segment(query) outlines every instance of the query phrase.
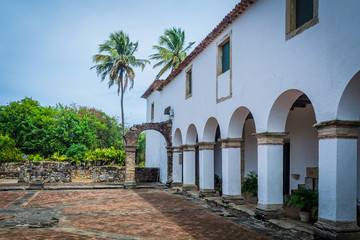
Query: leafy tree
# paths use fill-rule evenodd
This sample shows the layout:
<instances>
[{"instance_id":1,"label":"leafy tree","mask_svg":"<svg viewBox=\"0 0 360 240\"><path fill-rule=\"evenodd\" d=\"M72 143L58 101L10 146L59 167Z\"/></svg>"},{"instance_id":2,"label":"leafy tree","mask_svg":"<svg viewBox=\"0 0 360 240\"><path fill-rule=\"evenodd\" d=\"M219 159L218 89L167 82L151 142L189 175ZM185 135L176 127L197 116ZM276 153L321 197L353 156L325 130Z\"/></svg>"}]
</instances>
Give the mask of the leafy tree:
<instances>
[{"instance_id":1,"label":"leafy tree","mask_svg":"<svg viewBox=\"0 0 360 240\"><path fill-rule=\"evenodd\" d=\"M98 76L101 75L101 81L104 81L107 76L109 77L108 87L110 88L115 85L118 87L117 92L121 97L121 112L123 143L127 143L124 137L125 133L124 124L124 119L123 96L129 83L130 85L129 89L133 88L135 75L133 68L135 67L139 67L143 70L146 64L151 62L143 59L138 59L133 55L138 49L138 42L131 42L129 36L122 31L111 33L109 39L111 40L106 40L104 43L99 45L99 54L93 55L93 60L97 65L91 67L96 69Z\"/></svg>"},{"instance_id":2,"label":"leafy tree","mask_svg":"<svg viewBox=\"0 0 360 240\"><path fill-rule=\"evenodd\" d=\"M155 68L159 66L163 66L157 75L156 79L160 78L166 71L170 69L173 70L186 58L187 54L191 47L195 42L190 42L185 48L185 32L180 28L176 28L174 27L170 29L165 29L164 35L159 37L159 45L154 45L152 48L158 52L149 56L151 60L160 60L152 67Z\"/></svg>"},{"instance_id":3,"label":"leafy tree","mask_svg":"<svg viewBox=\"0 0 360 240\"><path fill-rule=\"evenodd\" d=\"M8 105L0 107L0 133L9 135L10 137L14 139L17 147L21 148L21 150L27 154L35 153L44 149L41 141L46 135L46 129L55 122L54 116L55 110L50 107L41 107L38 101L33 100L30 98L25 98L19 101L12 102Z\"/></svg>"},{"instance_id":4,"label":"leafy tree","mask_svg":"<svg viewBox=\"0 0 360 240\"><path fill-rule=\"evenodd\" d=\"M0 163L3 162L8 162L21 161L23 160L21 152L15 146L15 142L13 139L6 135L4 136L0 134Z\"/></svg>"},{"instance_id":5,"label":"leafy tree","mask_svg":"<svg viewBox=\"0 0 360 240\"><path fill-rule=\"evenodd\" d=\"M140 165L144 162L145 164L145 160L146 142L146 133L140 133L136 141L137 145L135 158L136 164L136 165Z\"/></svg>"},{"instance_id":6,"label":"leafy tree","mask_svg":"<svg viewBox=\"0 0 360 240\"><path fill-rule=\"evenodd\" d=\"M92 108L77 106L74 104L69 107L59 104L55 107L43 107L36 101L30 98L26 98L19 101L11 102L5 106L0 106L0 134L7 135L13 139L16 147L26 154L37 154L48 157L56 152L61 155L66 153L70 146L74 144L82 144L91 150L98 148L106 148L115 147L118 149L123 149L121 127L115 118L110 117L103 112Z\"/></svg>"},{"instance_id":7,"label":"leafy tree","mask_svg":"<svg viewBox=\"0 0 360 240\"><path fill-rule=\"evenodd\" d=\"M72 144L68 150L67 149L66 156L68 157L72 157L83 158L88 150L85 145L81 144Z\"/></svg>"}]
</instances>

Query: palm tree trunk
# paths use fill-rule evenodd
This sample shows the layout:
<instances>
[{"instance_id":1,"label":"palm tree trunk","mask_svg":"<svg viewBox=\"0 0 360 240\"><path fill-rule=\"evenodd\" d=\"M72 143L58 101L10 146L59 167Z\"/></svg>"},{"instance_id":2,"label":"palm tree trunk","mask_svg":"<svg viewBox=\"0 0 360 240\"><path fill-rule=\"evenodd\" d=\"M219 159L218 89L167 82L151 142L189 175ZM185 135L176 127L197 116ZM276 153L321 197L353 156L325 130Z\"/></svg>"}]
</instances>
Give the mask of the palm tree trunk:
<instances>
[{"instance_id":1,"label":"palm tree trunk","mask_svg":"<svg viewBox=\"0 0 360 240\"><path fill-rule=\"evenodd\" d=\"M120 75L120 79L121 101L121 112L122 128L123 142L125 148L126 142L125 136L125 132L124 115L123 98L124 94L123 77L123 72L121 70Z\"/></svg>"}]
</instances>

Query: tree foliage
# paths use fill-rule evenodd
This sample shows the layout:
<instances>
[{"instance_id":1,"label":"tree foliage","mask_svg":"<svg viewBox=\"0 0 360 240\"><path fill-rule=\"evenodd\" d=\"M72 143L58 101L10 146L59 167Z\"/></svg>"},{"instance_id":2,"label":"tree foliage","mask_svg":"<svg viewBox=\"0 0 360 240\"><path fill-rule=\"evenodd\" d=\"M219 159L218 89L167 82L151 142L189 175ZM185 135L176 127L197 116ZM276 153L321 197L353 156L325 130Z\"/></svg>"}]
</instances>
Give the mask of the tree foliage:
<instances>
[{"instance_id":1,"label":"tree foliage","mask_svg":"<svg viewBox=\"0 0 360 240\"><path fill-rule=\"evenodd\" d=\"M93 108L81 107L74 104L70 107L59 104L55 107L42 107L39 102L30 98L26 98L19 101L11 102L7 105L0 107L0 134L7 135L14 140L16 147L26 154L38 154L42 156L49 156L55 153L65 154L72 144L81 144L92 151L98 148L107 148L114 147L117 149L123 149L121 126L116 119L107 115L103 112Z\"/></svg>"},{"instance_id":2,"label":"tree foliage","mask_svg":"<svg viewBox=\"0 0 360 240\"><path fill-rule=\"evenodd\" d=\"M136 141L137 143L137 149L135 157L136 165L139 166L143 165L145 164L145 160L146 142L146 133L140 133Z\"/></svg>"},{"instance_id":3,"label":"tree foliage","mask_svg":"<svg viewBox=\"0 0 360 240\"><path fill-rule=\"evenodd\" d=\"M93 55L93 61L97 64L90 69L95 68L99 77L100 75L103 82L108 75L109 80L108 85L109 88L115 85L118 87L117 92L121 97L121 110L122 124L124 127L124 116L123 97L128 85L130 84L129 89L133 87L134 83L135 73L133 68L139 67L143 70L146 64L150 63L148 60L135 58L134 54L138 49L138 42L131 42L129 36L122 31L118 31L110 34L110 39L99 45L99 54ZM125 135L125 129L123 129L123 135ZM125 139L123 139L124 143Z\"/></svg>"},{"instance_id":4,"label":"tree foliage","mask_svg":"<svg viewBox=\"0 0 360 240\"><path fill-rule=\"evenodd\" d=\"M176 28L174 27L170 29L165 29L164 35L159 37L159 45L154 45L152 48L158 52L149 56L151 60L160 60L152 67L155 68L161 66L163 66L157 75L156 79L160 78L166 71L170 69L173 70L186 58L187 54L191 47L195 42L190 42L186 47L185 40L185 32L180 28Z\"/></svg>"}]
</instances>

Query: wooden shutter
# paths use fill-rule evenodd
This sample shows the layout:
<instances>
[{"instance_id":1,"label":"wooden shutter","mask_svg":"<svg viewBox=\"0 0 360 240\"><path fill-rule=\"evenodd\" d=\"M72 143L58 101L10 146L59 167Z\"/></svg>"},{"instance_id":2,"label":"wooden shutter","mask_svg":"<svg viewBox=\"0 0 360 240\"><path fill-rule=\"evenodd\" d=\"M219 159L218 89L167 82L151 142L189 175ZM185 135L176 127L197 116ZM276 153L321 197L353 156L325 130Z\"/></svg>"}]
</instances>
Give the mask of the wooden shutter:
<instances>
[{"instance_id":1,"label":"wooden shutter","mask_svg":"<svg viewBox=\"0 0 360 240\"><path fill-rule=\"evenodd\" d=\"M188 79L189 79L188 82L188 86L189 92L188 93L189 95L192 94L192 71L189 71L188 74L189 74Z\"/></svg>"},{"instance_id":2,"label":"wooden shutter","mask_svg":"<svg viewBox=\"0 0 360 240\"><path fill-rule=\"evenodd\" d=\"M230 69L230 41L229 41L223 45L222 48L222 73L223 73Z\"/></svg>"},{"instance_id":3,"label":"wooden shutter","mask_svg":"<svg viewBox=\"0 0 360 240\"><path fill-rule=\"evenodd\" d=\"M296 28L300 27L301 26L313 18L313 7L314 3L313 0L296 0Z\"/></svg>"}]
</instances>

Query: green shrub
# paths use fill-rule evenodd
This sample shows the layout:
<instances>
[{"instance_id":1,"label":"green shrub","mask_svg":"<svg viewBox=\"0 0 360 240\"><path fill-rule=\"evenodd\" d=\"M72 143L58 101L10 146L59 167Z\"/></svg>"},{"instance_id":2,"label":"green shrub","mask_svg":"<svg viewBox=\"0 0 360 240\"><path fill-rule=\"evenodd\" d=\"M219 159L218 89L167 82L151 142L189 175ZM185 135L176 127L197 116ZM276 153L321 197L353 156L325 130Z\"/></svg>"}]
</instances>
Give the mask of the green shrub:
<instances>
[{"instance_id":1,"label":"green shrub","mask_svg":"<svg viewBox=\"0 0 360 240\"><path fill-rule=\"evenodd\" d=\"M32 155L28 155L27 158L28 161L47 161L47 159L46 159L42 156L39 155L41 154L30 154Z\"/></svg>"},{"instance_id":2,"label":"green shrub","mask_svg":"<svg viewBox=\"0 0 360 240\"><path fill-rule=\"evenodd\" d=\"M242 184L242 192L247 193L251 196L257 196L258 190L258 176L256 172L252 171L244 178L244 182Z\"/></svg>"},{"instance_id":3,"label":"green shrub","mask_svg":"<svg viewBox=\"0 0 360 240\"><path fill-rule=\"evenodd\" d=\"M0 136L0 162L14 162L23 161L23 155L20 151L20 150L15 147L15 140L6 135L5 136L1 135Z\"/></svg>"},{"instance_id":4,"label":"green shrub","mask_svg":"<svg viewBox=\"0 0 360 240\"><path fill-rule=\"evenodd\" d=\"M85 156L86 152L88 152L88 150L86 146L82 144L72 144L69 148L66 153L66 157L72 158L81 159Z\"/></svg>"},{"instance_id":5,"label":"green shrub","mask_svg":"<svg viewBox=\"0 0 360 240\"><path fill-rule=\"evenodd\" d=\"M97 149L93 151L88 151L85 155L85 160L98 163L102 165L107 165L114 164L122 166L125 166L125 151L118 149L113 148L115 147L109 147L111 148L101 149Z\"/></svg>"},{"instance_id":6,"label":"green shrub","mask_svg":"<svg viewBox=\"0 0 360 240\"><path fill-rule=\"evenodd\" d=\"M301 211L310 211L314 214L316 214L318 207L318 193L317 191L301 188L297 189L299 190L294 191L291 195L289 199L285 204L285 206L294 207L299 207Z\"/></svg>"},{"instance_id":7,"label":"green shrub","mask_svg":"<svg viewBox=\"0 0 360 240\"><path fill-rule=\"evenodd\" d=\"M221 192L222 194L222 180L219 176L215 174L214 179L214 184L215 190Z\"/></svg>"}]
</instances>

